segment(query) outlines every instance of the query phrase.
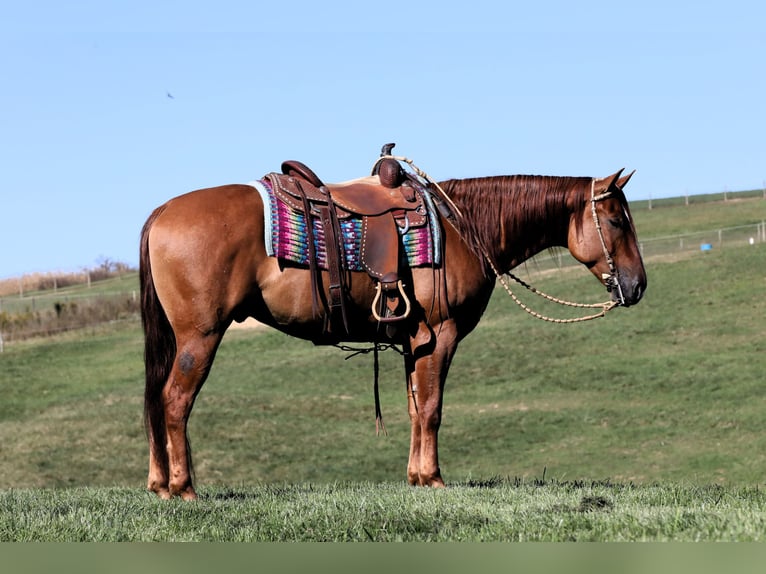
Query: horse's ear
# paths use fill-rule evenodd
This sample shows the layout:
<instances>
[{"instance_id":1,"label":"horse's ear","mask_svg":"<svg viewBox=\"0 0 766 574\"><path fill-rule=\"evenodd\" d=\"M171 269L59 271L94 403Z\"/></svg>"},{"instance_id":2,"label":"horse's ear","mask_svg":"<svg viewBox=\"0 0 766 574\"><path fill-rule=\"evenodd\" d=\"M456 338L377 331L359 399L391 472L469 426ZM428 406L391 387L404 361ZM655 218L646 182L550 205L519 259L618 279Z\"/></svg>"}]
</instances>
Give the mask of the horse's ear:
<instances>
[{"instance_id":1,"label":"horse's ear","mask_svg":"<svg viewBox=\"0 0 766 574\"><path fill-rule=\"evenodd\" d=\"M622 168L614 174L606 178L609 182L607 188L608 189L614 185L616 185L621 175L625 168Z\"/></svg>"},{"instance_id":2,"label":"horse's ear","mask_svg":"<svg viewBox=\"0 0 766 574\"><path fill-rule=\"evenodd\" d=\"M618 179L616 183L619 188L622 189L628 182L634 174L635 174L636 170L633 170L632 172L627 175L623 177Z\"/></svg>"},{"instance_id":3,"label":"horse's ear","mask_svg":"<svg viewBox=\"0 0 766 574\"><path fill-rule=\"evenodd\" d=\"M601 179L597 180L596 190L601 193L609 189L618 182L620 176L624 170L624 167L614 174ZM627 176L628 178L631 176Z\"/></svg>"}]
</instances>

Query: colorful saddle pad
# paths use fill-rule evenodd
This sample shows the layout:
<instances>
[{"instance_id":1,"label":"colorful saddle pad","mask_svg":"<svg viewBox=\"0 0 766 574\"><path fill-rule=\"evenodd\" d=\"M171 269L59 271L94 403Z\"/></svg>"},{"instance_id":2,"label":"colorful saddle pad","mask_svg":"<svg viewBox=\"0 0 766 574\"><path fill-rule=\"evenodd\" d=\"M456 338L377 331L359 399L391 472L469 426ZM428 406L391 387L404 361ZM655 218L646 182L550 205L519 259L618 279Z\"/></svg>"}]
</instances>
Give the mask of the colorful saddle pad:
<instances>
[{"instance_id":1,"label":"colorful saddle pad","mask_svg":"<svg viewBox=\"0 0 766 574\"><path fill-rule=\"evenodd\" d=\"M268 205L270 209L264 209L265 229L265 243L268 255L301 265L309 266L308 234L306 217L303 213L295 210L276 198L267 179L251 182L261 195L264 206ZM441 244L441 231L432 200L428 193L423 193L428 212L428 225L408 229L401 235L403 250L403 263L411 267L440 264L440 250L434 247ZM362 271L360 256L362 229L362 219L353 217L339 221L340 225L347 270ZM323 269L328 269L324 233L321 223L315 218L311 221L318 266Z\"/></svg>"}]
</instances>

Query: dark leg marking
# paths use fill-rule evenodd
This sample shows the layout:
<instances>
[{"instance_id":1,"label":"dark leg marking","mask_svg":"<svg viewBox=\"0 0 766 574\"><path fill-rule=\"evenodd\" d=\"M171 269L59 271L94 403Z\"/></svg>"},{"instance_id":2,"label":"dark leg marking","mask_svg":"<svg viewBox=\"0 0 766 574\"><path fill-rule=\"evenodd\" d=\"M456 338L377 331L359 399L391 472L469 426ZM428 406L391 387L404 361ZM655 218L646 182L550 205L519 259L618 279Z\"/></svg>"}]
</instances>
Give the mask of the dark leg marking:
<instances>
[{"instance_id":1,"label":"dark leg marking","mask_svg":"<svg viewBox=\"0 0 766 574\"><path fill-rule=\"evenodd\" d=\"M194 368L195 359L193 355L187 351L183 351L180 356L178 363L182 374L187 375Z\"/></svg>"}]
</instances>

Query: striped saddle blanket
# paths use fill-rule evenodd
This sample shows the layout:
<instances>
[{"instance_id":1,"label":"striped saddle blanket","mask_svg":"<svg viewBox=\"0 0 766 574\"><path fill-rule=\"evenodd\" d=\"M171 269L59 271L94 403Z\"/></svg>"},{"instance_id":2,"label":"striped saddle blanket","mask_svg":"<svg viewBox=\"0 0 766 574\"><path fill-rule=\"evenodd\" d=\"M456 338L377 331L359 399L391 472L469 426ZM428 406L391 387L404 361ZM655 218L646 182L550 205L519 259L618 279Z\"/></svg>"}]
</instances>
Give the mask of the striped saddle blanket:
<instances>
[{"instance_id":1,"label":"striped saddle blanket","mask_svg":"<svg viewBox=\"0 0 766 574\"><path fill-rule=\"evenodd\" d=\"M321 269L328 269L323 227L317 219L312 217L308 223L306 216L278 199L275 195L268 179L264 178L250 183L261 195L264 205L270 209L264 209L265 229L264 241L268 255L303 266L309 266L309 254L307 225L312 225L315 251L318 265ZM431 265L440 265L440 250L436 246L441 245L441 230L433 203L429 193L423 193L428 213L425 225L401 230L401 246L402 264L411 267ZM352 217L340 220L340 224L346 268L350 271L364 271L361 260L362 219Z\"/></svg>"}]
</instances>

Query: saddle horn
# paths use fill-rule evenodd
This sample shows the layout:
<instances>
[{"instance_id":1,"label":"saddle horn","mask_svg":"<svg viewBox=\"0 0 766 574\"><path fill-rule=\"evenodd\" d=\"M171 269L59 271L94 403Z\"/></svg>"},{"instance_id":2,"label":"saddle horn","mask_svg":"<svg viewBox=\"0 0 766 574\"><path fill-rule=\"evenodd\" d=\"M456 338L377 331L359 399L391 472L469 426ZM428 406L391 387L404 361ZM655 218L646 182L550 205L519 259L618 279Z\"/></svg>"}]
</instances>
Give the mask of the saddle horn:
<instances>
[{"instance_id":1,"label":"saddle horn","mask_svg":"<svg viewBox=\"0 0 766 574\"><path fill-rule=\"evenodd\" d=\"M396 143L387 143L382 146L380 157L386 159L379 159L375 165L371 175L378 175L381 183L385 188L393 189L401 186L405 179L405 173L398 161L390 157L385 157L391 155Z\"/></svg>"}]
</instances>

